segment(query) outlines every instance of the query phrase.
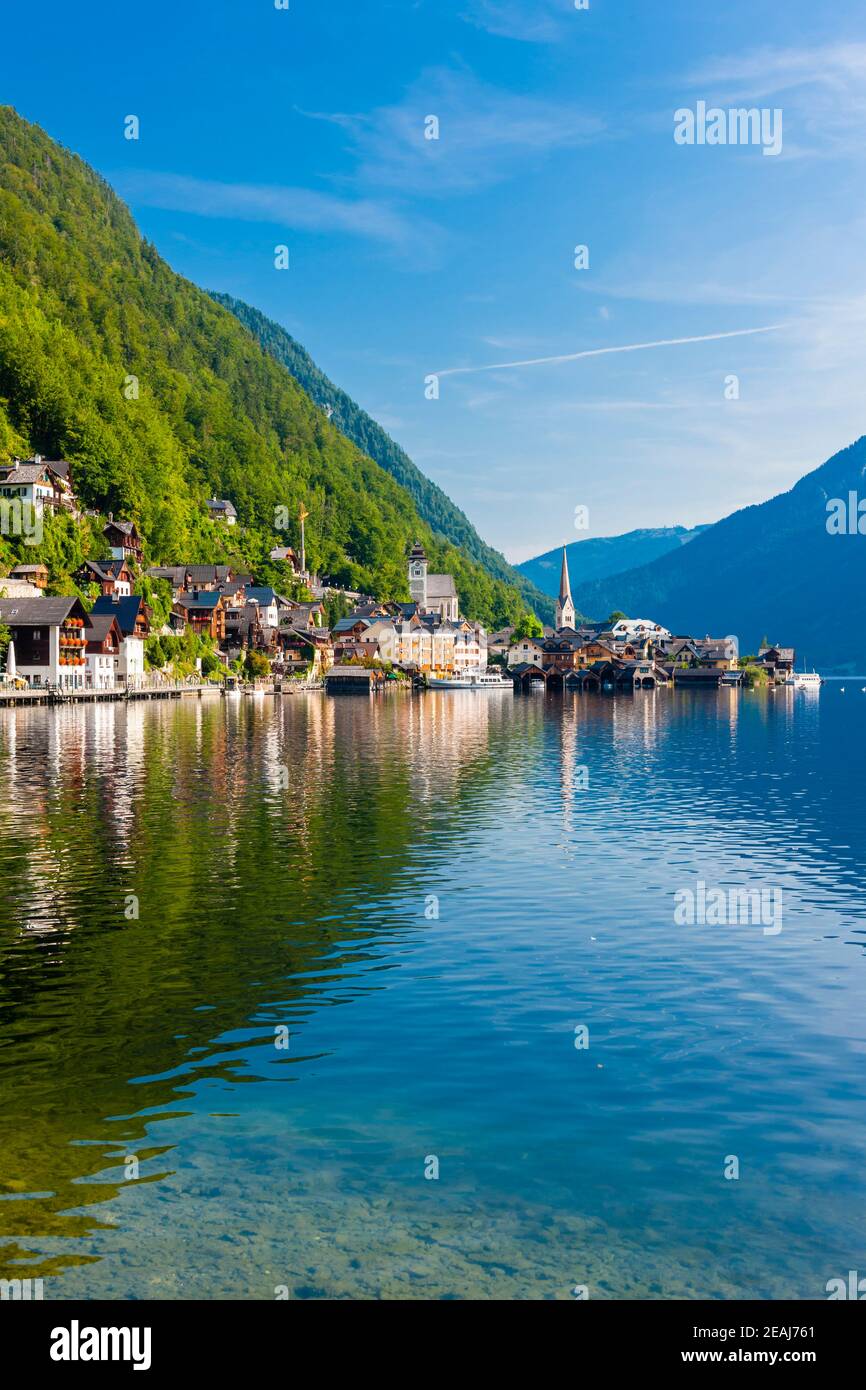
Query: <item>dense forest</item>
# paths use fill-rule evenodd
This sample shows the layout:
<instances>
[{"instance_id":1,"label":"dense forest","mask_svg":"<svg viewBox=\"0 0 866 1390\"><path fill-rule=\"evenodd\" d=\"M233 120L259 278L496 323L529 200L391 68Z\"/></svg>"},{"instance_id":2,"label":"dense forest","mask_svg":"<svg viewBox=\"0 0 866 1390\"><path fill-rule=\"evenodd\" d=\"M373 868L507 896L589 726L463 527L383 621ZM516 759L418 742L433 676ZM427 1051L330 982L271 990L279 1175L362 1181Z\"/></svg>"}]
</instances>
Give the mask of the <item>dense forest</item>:
<instances>
[{"instance_id":1,"label":"dense forest","mask_svg":"<svg viewBox=\"0 0 866 1390\"><path fill-rule=\"evenodd\" d=\"M234 559L269 583L281 579L266 557L276 543L298 544L294 521L281 535L274 529L279 508L295 518L302 502L307 509L307 554L312 567L339 584L383 597L408 598L405 556L416 538L427 546L432 568L454 573L464 613L493 627L519 617L526 604L519 591L432 531L406 489L334 427L284 366L275 361L229 311L169 267L139 232L127 208L93 169L7 107L0 107L0 461L35 453L72 462L75 490L86 508L135 520L145 538L147 563ZM99 525L50 527L45 541L56 574L70 574L82 555L96 557L104 550ZM240 524L230 532L208 518L203 502L210 496L227 497L237 508ZM0 561L43 558L40 549L1 537Z\"/></svg>"},{"instance_id":2,"label":"dense forest","mask_svg":"<svg viewBox=\"0 0 866 1390\"><path fill-rule=\"evenodd\" d=\"M329 407L331 423L394 478L411 496L420 515L438 536L456 546L483 566L489 574L519 589L530 608L546 621L552 621L554 606L548 595L483 540L465 515L438 486L424 475L405 452L372 417L320 370L307 351L283 328L256 309L229 295L212 292L213 298L234 313L272 357L286 367L308 395L322 408Z\"/></svg>"}]
</instances>

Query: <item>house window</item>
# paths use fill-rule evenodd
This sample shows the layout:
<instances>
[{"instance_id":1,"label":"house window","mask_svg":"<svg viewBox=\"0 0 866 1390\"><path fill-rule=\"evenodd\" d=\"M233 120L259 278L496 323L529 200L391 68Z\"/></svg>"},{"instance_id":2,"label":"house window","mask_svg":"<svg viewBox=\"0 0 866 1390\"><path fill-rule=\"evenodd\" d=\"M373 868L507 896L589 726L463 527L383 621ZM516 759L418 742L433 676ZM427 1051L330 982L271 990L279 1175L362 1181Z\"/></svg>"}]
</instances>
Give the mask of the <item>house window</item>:
<instances>
[{"instance_id":1,"label":"house window","mask_svg":"<svg viewBox=\"0 0 866 1390\"><path fill-rule=\"evenodd\" d=\"M35 642L41 640L41 630L37 629L32 630L32 638Z\"/></svg>"}]
</instances>

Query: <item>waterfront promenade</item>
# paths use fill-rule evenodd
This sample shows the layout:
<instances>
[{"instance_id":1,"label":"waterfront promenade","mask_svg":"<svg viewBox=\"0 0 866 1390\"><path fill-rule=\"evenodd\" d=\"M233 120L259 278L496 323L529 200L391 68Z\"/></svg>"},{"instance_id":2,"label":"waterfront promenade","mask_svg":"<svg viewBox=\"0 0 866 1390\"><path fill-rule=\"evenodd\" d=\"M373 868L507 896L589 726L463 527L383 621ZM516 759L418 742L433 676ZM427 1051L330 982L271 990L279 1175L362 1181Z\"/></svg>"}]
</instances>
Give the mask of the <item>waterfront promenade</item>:
<instances>
[{"instance_id":1,"label":"waterfront promenade","mask_svg":"<svg viewBox=\"0 0 866 1390\"><path fill-rule=\"evenodd\" d=\"M201 696L205 694L223 694L222 687L211 684L166 681L132 688L116 687L109 689L68 689L56 686L17 688L0 687L0 709L24 705L51 705L113 701L165 699L175 699L187 696Z\"/></svg>"}]
</instances>

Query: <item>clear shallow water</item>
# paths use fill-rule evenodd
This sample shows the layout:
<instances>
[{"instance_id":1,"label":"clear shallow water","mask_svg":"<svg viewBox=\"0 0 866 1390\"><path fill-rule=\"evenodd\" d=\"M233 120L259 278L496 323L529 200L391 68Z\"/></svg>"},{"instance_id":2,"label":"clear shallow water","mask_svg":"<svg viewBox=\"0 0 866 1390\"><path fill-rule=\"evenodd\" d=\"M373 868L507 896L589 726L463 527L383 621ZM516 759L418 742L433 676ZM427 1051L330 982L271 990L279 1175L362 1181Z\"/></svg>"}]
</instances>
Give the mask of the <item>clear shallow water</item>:
<instances>
[{"instance_id":1,"label":"clear shallow water","mask_svg":"<svg viewBox=\"0 0 866 1390\"><path fill-rule=\"evenodd\" d=\"M864 769L865 695L850 681L844 693L651 693L625 698L439 694L366 700L312 696L5 712L0 726L0 1275L44 1277L46 1298L272 1298L278 1285L295 1297L568 1298L580 1283L595 1297L824 1298L827 1279L866 1267ZM676 926L673 894L701 879L709 885L782 888L782 933L766 936L759 926ZM740 1179L724 1180L727 1156L739 1158ZM589 1049L574 1048L576 1026L589 1027ZM424 1179L427 1156L439 1158L439 1180ZM275 1048L275 1028L289 1027L289 1050Z\"/></svg>"}]
</instances>

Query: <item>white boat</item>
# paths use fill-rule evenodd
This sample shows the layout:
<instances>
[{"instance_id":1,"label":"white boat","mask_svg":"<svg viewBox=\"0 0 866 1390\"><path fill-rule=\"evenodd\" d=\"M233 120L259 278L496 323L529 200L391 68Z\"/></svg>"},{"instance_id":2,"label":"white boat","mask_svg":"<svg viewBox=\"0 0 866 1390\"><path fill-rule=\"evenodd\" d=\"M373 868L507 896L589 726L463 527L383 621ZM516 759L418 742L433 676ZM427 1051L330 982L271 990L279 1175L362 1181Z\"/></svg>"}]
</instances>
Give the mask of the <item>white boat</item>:
<instances>
[{"instance_id":1,"label":"white boat","mask_svg":"<svg viewBox=\"0 0 866 1390\"><path fill-rule=\"evenodd\" d=\"M818 689L823 683L823 678L817 673L813 671L809 672L793 672L785 678L785 686L788 687L806 689Z\"/></svg>"},{"instance_id":2,"label":"white boat","mask_svg":"<svg viewBox=\"0 0 866 1390\"><path fill-rule=\"evenodd\" d=\"M506 690L513 691L513 682L502 674L499 669L487 669L487 670L443 677L428 676L427 684L430 689L480 690Z\"/></svg>"},{"instance_id":3,"label":"white boat","mask_svg":"<svg viewBox=\"0 0 866 1390\"><path fill-rule=\"evenodd\" d=\"M513 681L503 674L499 668L494 667L478 672L472 676L473 688L478 688L486 690L509 690L513 692L514 687Z\"/></svg>"}]
</instances>

